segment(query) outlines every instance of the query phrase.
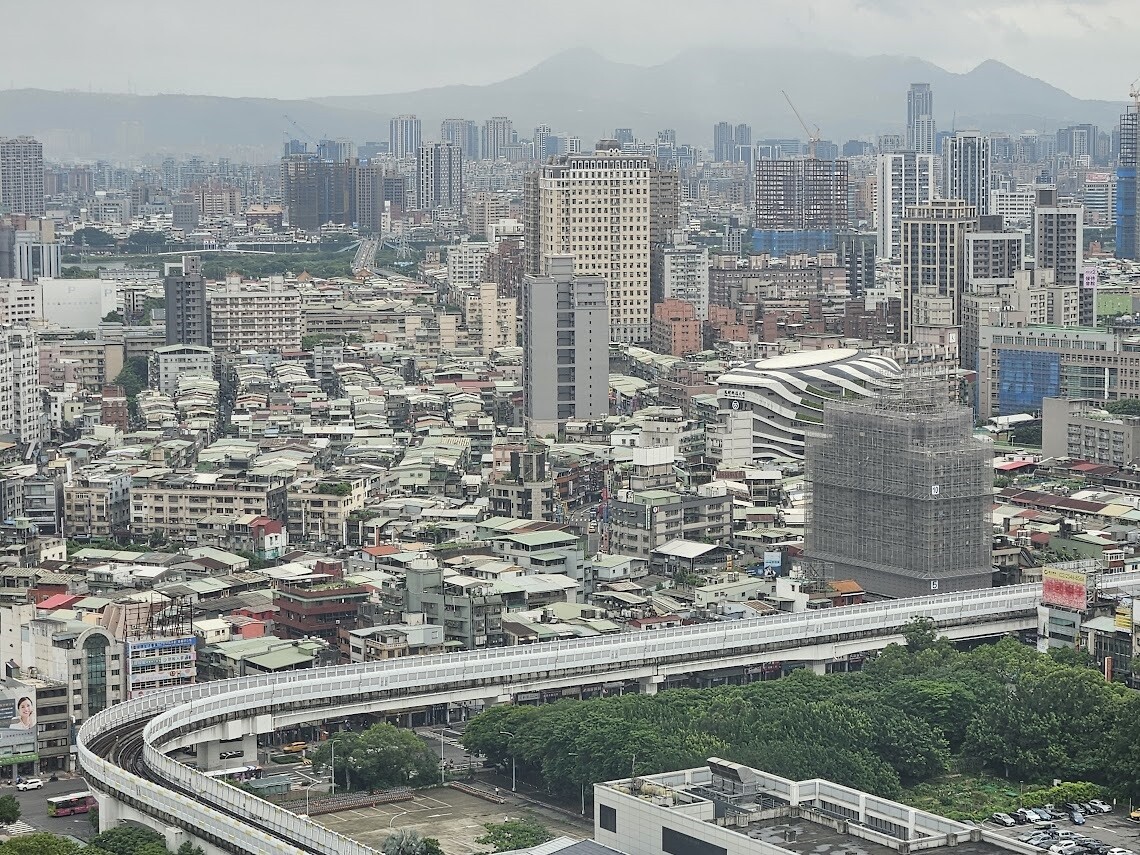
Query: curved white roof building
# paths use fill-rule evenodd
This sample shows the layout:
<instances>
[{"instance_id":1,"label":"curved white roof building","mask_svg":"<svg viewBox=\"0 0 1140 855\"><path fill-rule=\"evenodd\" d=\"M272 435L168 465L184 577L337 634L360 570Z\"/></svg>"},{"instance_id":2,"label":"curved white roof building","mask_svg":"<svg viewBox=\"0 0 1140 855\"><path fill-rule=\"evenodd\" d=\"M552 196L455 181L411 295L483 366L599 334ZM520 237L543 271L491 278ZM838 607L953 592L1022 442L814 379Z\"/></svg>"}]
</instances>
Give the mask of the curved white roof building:
<instances>
[{"instance_id":1,"label":"curved white roof building","mask_svg":"<svg viewBox=\"0 0 1140 855\"><path fill-rule=\"evenodd\" d=\"M713 437L714 454L719 444L719 458L726 463L742 465L760 460L804 459L805 433L822 422L823 403L830 398L858 398L875 396L880 389L898 382L902 375L900 367L892 358L851 349L829 349L790 353L741 365L722 374L717 381L720 424Z\"/></svg>"}]
</instances>

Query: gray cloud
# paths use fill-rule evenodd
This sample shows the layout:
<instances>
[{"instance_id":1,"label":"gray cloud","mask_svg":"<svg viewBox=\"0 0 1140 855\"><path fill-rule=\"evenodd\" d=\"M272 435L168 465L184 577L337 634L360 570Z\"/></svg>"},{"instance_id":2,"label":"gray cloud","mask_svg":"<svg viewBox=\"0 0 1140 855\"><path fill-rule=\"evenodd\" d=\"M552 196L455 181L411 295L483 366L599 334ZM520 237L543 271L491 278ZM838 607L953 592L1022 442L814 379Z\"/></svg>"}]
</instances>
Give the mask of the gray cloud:
<instances>
[{"instance_id":1,"label":"gray cloud","mask_svg":"<svg viewBox=\"0 0 1140 855\"><path fill-rule=\"evenodd\" d=\"M104 0L98 4L62 0L45 31L43 9L32 3L5 3L5 31L42 33L46 38L7 39L0 86L91 89L98 91L172 92L288 97L404 91L454 83L486 83L516 74L560 50L587 45L616 60L640 64L659 63L692 46L761 47L766 44L815 47L865 54L911 54L961 72L988 58L997 59L1082 97L1119 98L1140 69L1133 47L1140 39L1140 16L1135 15L1135 0L768 0L658 0L652 4L581 0L569 5L511 0L421 0L415 4L349 0L323 6L304 0L243 2L200 0L180 16L168 4L142 0ZM813 81L807 69L804 85L826 86L827 81Z\"/></svg>"}]
</instances>

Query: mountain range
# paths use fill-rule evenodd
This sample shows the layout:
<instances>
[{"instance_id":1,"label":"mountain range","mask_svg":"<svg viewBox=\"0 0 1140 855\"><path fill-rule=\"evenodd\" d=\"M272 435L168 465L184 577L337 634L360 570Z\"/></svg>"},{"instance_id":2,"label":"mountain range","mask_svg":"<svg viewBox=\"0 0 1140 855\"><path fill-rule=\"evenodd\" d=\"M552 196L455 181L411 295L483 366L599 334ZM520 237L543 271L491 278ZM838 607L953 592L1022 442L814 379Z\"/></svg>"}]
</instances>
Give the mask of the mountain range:
<instances>
[{"instance_id":1,"label":"mountain range","mask_svg":"<svg viewBox=\"0 0 1140 855\"><path fill-rule=\"evenodd\" d=\"M132 158L153 155L227 157L264 162L277 156L284 138L348 137L356 141L387 140L390 116L413 112L422 119L425 139L437 138L440 120L454 116L481 120L494 115L508 115L523 137L538 123L581 136L587 144L619 127L631 127L640 138L652 138L659 128L676 128L680 140L709 145L713 124L722 120L752 124L754 140L770 137L807 137L781 93L786 91L806 121L819 127L822 138L837 141L902 130L908 85L920 81L932 84L937 126L1018 132L1026 130L1051 131L1068 124L1089 122L1110 131L1124 108L1123 101L1083 100L991 59L959 75L911 56L858 57L827 51L764 47L753 50L694 48L656 66L646 67L611 61L586 48L563 52L512 78L485 85L454 85L395 94L289 100L162 94L146 96L23 89L0 90L0 135L32 134L44 142L46 156L58 158Z\"/></svg>"}]
</instances>

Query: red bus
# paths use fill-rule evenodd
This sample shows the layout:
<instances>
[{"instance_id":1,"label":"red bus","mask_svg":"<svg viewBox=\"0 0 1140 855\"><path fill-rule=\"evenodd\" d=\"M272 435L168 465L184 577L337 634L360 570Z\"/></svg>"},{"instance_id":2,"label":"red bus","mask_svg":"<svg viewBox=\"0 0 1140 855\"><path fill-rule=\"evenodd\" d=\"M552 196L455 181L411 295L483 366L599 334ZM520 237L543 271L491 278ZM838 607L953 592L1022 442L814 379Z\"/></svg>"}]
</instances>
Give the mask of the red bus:
<instances>
[{"instance_id":1,"label":"red bus","mask_svg":"<svg viewBox=\"0 0 1140 855\"><path fill-rule=\"evenodd\" d=\"M92 793L87 791L46 798L48 816L65 816L82 813L86 813L97 807L96 799Z\"/></svg>"}]
</instances>

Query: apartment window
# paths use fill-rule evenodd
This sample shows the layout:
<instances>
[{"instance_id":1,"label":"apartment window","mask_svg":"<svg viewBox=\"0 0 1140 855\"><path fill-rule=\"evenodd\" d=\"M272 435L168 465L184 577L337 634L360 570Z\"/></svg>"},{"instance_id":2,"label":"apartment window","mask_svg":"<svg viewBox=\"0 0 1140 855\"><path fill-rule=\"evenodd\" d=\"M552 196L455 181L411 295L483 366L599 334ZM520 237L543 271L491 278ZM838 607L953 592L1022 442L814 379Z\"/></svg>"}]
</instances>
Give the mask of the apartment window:
<instances>
[{"instance_id":1,"label":"apartment window","mask_svg":"<svg viewBox=\"0 0 1140 855\"><path fill-rule=\"evenodd\" d=\"M598 822L600 827L605 830L613 833L617 833L617 826L616 809L608 805L598 804Z\"/></svg>"}]
</instances>

